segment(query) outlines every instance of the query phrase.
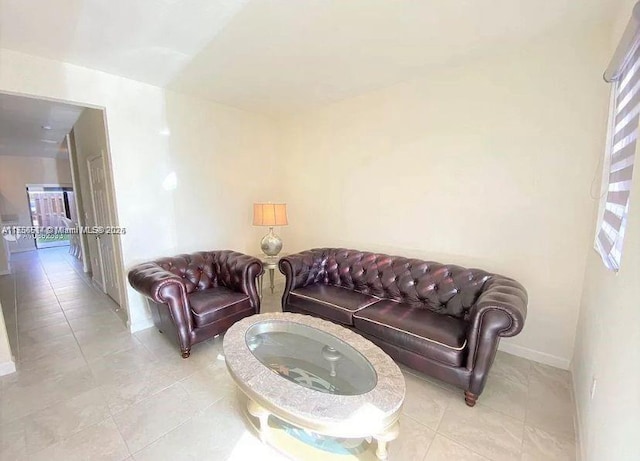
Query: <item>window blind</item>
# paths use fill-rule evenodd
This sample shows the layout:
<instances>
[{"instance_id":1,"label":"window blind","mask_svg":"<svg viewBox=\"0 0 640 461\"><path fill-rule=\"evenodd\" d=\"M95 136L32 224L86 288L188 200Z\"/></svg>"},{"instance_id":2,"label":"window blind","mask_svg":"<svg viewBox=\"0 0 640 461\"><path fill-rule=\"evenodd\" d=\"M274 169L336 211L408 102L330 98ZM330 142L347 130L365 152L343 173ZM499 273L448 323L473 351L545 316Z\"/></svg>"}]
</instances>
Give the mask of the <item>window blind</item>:
<instances>
[{"instance_id":1,"label":"window blind","mask_svg":"<svg viewBox=\"0 0 640 461\"><path fill-rule=\"evenodd\" d=\"M611 117L611 127L609 151L609 164L605 195L604 207L596 240L596 246L606 266L611 269L618 270L620 265L624 235L629 207L629 201L640 118L640 47L637 41L613 86L613 103Z\"/></svg>"}]
</instances>

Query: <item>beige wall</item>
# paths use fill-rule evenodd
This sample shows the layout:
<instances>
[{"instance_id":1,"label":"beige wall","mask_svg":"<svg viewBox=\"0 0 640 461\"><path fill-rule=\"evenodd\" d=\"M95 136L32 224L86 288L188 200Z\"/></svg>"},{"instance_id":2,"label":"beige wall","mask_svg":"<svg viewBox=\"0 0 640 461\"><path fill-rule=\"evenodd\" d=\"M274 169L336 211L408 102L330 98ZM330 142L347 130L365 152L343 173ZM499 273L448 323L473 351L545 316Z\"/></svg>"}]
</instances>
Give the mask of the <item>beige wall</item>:
<instances>
[{"instance_id":1,"label":"beige wall","mask_svg":"<svg viewBox=\"0 0 640 461\"><path fill-rule=\"evenodd\" d=\"M0 275L5 275L10 273L9 249L8 247L9 243L3 239L0 243Z\"/></svg>"},{"instance_id":2,"label":"beige wall","mask_svg":"<svg viewBox=\"0 0 640 461\"><path fill-rule=\"evenodd\" d=\"M604 133L608 90L601 77L607 58L601 29L578 32L552 30L528 45L443 69L431 70L423 78L367 94L282 121L286 146L284 158L278 162L284 173L285 199L289 202L290 226L283 232L289 251L318 246L341 246L384 251L479 267L516 278L524 284L530 295L529 312L523 334L502 342L502 348L540 361L567 368L571 359L586 258L593 231L590 189Z\"/></svg>"},{"instance_id":3,"label":"beige wall","mask_svg":"<svg viewBox=\"0 0 640 461\"><path fill-rule=\"evenodd\" d=\"M272 187L275 183L272 166L277 147L277 137L274 123L267 118L206 101L189 98L157 87L77 66L0 49L0 91L11 92L61 100L105 109L116 196L116 206L119 224L127 228L122 244L125 271L135 264L160 256L195 250L225 248L256 253L261 229L251 227L250 217L252 201L270 200ZM138 330L152 325L142 296L127 286L127 296L131 329ZM174 189L167 179L173 172L178 180Z\"/></svg>"},{"instance_id":4,"label":"beige wall","mask_svg":"<svg viewBox=\"0 0 640 461\"><path fill-rule=\"evenodd\" d=\"M9 156L0 156L0 215L17 215L20 225L32 226L29 207L26 191L26 184L57 184L72 185L71 173L69 160L37 157ZM30 239L22 239L15 242L10 242L9 247L11 252L35 249L35 242Z\"/></svg>"},{"instance_id":5,"label":"beige wall","mask_svg":"<svg viewBox=\"0 0 640 461\"><path fill-rule=\"evenodd\" d=\"M276 172L282 162L277 158L279 143L275 123L268 119L239 110L213 104L206 100L188 97L168 91L166 100L167 108L167 124L171 132L169 147L175 156L164 168L163 174L176 173L177 187L171 193L175 220L177 251L188 251L211 248L211 242L225 242L224 246L255 254L260 253L260 240L266 229L252 226L253 202L275 201L274 192L277 187Z\"/></svg>"},{"instance_id":6,"label":"beige wall","mask_svg":"<svg viewBox=\"0 0 640 461\"><path fill-rule=\"evenodd\" d=\"M617 274L606 269L599 255L589 246L585 277L572 367L583 460L588 461L638 459L639 448L637 438L640 433L640 217L640 173L636 164L633 181L628 226L626 230L621 267ZM611 41L611 54L617 44L635 1L628 0L622 10ZM596 216L594 212L590 228L593 236L596 225ZM594 395L591 399L592 382L596 380ZM602 151L604 139L600 145Z\"/></svg>"},{"instance_id":7,"label":"beige wall","mask_svg":"<svg viewBox=\"0 0 640 461\"><path fill-rule=\"evenodd\" d=\"M16 371L13 355L10 346L7 334L7 330L5 324L5 320L2 309L2 305L0 303L0 376L12 373Z\"/></svg>"}]
</instances>

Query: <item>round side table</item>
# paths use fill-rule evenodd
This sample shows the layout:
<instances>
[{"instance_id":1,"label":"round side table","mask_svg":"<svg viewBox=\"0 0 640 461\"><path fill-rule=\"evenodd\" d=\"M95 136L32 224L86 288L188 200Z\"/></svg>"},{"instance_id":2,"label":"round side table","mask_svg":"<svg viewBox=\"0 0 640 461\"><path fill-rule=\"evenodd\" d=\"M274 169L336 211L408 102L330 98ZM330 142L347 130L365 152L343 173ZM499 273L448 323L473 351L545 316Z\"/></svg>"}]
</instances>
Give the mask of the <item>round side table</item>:
<instances>
[{"instance_id":1,"label":"round side table","mask_svg":"<svg viewBox=\"0 0 640 461\"><path fill-rule=\"evenodd\" d=\"M274 256L268 256L264 254L256 255L259 260L260 259L263 264L264 269L269 271L269 276L271 293L274 293L274 279L275 271L281 258L286 256L286 254L281 254ZM260 297L262 297L263 291L263 279L264 275L259 276L259 283Z\"/></svg>"}]
</instances>

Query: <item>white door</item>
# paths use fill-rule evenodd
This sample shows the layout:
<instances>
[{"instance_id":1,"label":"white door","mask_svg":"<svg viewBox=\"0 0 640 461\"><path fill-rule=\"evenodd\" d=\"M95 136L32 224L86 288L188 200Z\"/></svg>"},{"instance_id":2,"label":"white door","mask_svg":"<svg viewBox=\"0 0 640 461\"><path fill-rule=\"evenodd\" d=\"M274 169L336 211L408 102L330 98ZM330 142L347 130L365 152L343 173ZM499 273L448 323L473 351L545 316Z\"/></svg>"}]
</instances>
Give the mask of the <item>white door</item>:
<instances>
[{"instance_id":1,"label":"white door","mask_svg":"<svg viewBox=\"0 0 640 461\"><path fill-rule=\"evenodd\" d=\"M97 234L88 236L97 240L98 255L91 255L93 275L93 279L102 289L106 293L120 305L117 273L113 238L112 234ZM89 178L94 217L93 221L95 226L107 227L112 226L108 190L104 162L104 156L102 155L88 159Z\"/></svg>"}]
</instances>

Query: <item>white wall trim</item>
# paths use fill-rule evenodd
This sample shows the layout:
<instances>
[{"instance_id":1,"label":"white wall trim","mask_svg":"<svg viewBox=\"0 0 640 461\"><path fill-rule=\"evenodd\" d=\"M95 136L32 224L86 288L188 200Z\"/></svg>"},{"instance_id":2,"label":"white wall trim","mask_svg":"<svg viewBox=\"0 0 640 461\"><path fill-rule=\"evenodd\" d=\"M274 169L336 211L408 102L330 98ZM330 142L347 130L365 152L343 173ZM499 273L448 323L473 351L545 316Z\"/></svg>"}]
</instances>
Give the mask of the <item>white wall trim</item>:
<instances>
[{"instance_id":1,"label":"white wall trim","mask_svg":"<svg viewBox=\"0 0 640 461\"><path fill-rule=\"evenodd\" d=\"M587 459L583 456L586 453L584 444L585 442L585 434L582 433L581 418L582 413L579 404L577 397L577 391L575 379L573 379L574 375L574 368L572 362L570 370L572 377L572 393L575 411L574 416L574 428L576 436L576 457L577 461L581 461Z\"/></svg>"},{"instance_id":2,"label":"white wall trim","mask_svg":"<svg viewBox=\"0 0 640 461\"><path fill-rule=\"evenodd\" d=\"M0 271L0 276L6 275L10 275L11 274L11 270L9 268L8 270L2 271Z\"/></svg>"},{"instance_id":3,"label":"white wall trim","mask_svg":"<svg viewBox=\"0 0 640 461\"><path fill-rule=\"evenodd\" d=\"M2 376L10 374L16 372L16 367L14 361L6 361L8 362L0 363L0 376Z\"/></svg>"},{"instance_id":4,"label":"white wall trim","mask_svg":"<svg viewBox=\"0 0 640 461\"><path fill-rule=\"evenodd\" d=\"M549 354L506 342L500 341L499 350L521 357L541 363L566 370L570 370L570 361L571 360Z\"/></svg>"}]
</instances>

